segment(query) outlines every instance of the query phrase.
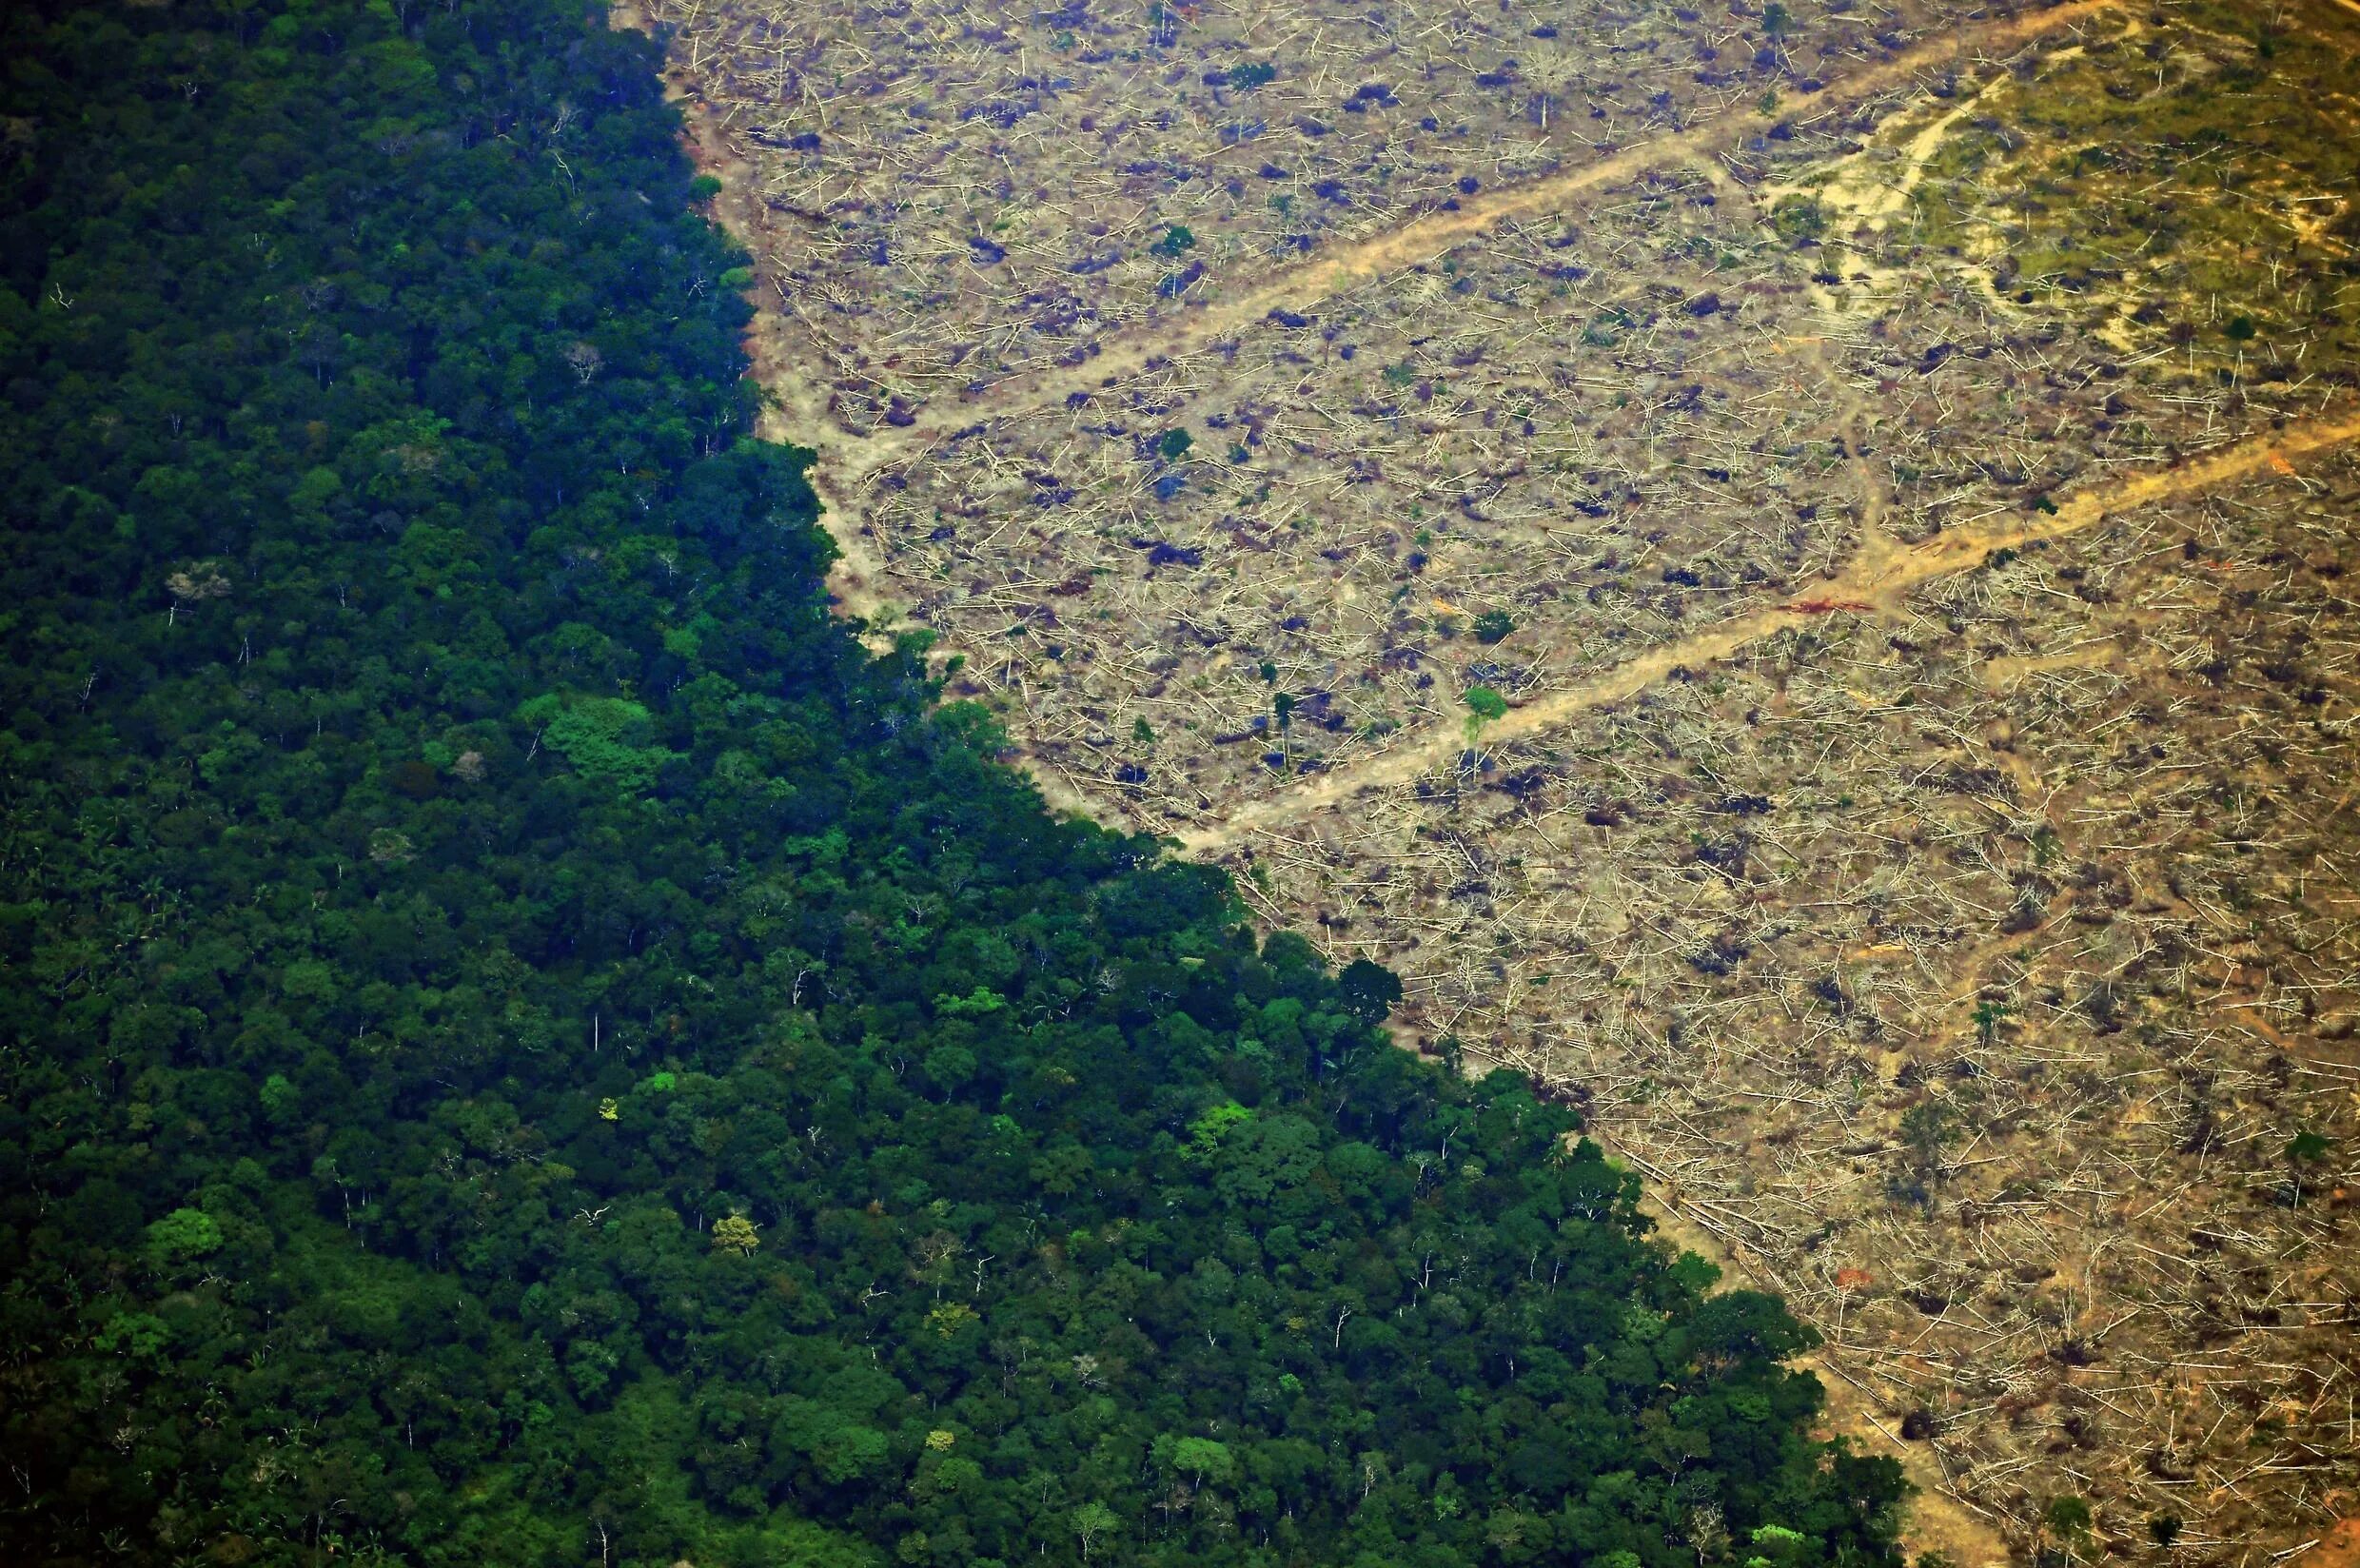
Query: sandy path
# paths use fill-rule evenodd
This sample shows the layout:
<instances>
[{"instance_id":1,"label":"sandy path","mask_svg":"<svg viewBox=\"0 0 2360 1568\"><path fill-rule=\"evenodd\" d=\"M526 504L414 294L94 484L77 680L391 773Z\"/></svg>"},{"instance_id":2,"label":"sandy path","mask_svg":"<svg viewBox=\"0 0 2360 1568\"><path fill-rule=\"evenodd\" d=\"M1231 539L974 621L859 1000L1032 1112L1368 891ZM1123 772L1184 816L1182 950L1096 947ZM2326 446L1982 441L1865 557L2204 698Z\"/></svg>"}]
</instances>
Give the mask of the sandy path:
<instances>
[{"instance_id":1,"label":"sandy path","mask_svg":"<svg viewBox=\"0 0 2360 1568\"><path fill-rule=\"evenodd\" d=\"M2234 444L2181 464L2154 468L2069 496L2052 516L2037 516L1990 528L1960 529L1916 547L1873 533L1847 570L1805 598L1744 615L1662 646L1585 680L1528 698L1485 730L1484 744L1543 734L1583 713L1628 699L1679 667L1709 666L1831 604L1845 612L1891 617L1904 614L1904 599L1914 589L1981 563L1993 551L2072 536L2123 511L2201 491L2249 475L2274 462L2289 462L2360 440L2360 411L2346 409ZM1215 852L1347 800L1363 791L1404 784L1454 760L1465 748L1458 727L1439 725L1407 734L1403 741L1359 764L1314 776L1300 788L1243 806L1221 822L1179 835L1184 850L1199 854Z\"/></svg>"},{"instance_id":2,"label":"sandy path","mask_svg":"<svg viewBox=\"0 0 2360 1568\"><path fill-rule=\"evenodd\" d=\"M1250 284L1191 313L1109 334L1083 364L1052 367L997 383L978 397L929 402L912 424L863 438L847 436L827 413L823 382L793 360L782 300L757 296L757 317L746 339L755 375L775 400L763 409L756 434L818 453L807 476L823 505L821 520L840 551L828 583L843 611L868 623L870 641L881 649L897 619L889 557L867 519L869 483L889 467L915 461L952 432L989 418L1037 407L1144 370L1150 361L1191 351L1250 326L1276 309L1309 307L1354 283L1417 265L1511 221L1561 212L1649 170L1704 158L1771 127L1777 117L1746 109L1526 184L1498 187L1449 211L1436 210ZM1877 65L1838 79L1809 102L1818 112L1854 104L1965 59L1983 58L2115 10L2122 0L2071 0L2065 4L1927 39ZM740 240L756 245L767 225L757 166L733 145L712 105L676 69L667 73L670 89L683 110L691 153L698 168L721 180L715 213ZM611 25L650 30L649 18L633 0L619 0L610 9ZM1079 805L1062 780L1042 780L1061 805Z\"/></svg>"},{"instance_id":3,"label":"sandy path","mask_svg":"<svg viewBox=\"0 0 2360 1568\"><path fill-rule=\"evenodd\" d=\"M1590 195L1623 184L1644 173L1708 157L1769 129L1785 116L1746 110L1722 114L1702 125L1520 185L1506 186L1464 201L1456 211L1435 210L1268 276L1182 316L1116 331L1097 341L1098 352L1079 365L1053 367L1003 381L974 398L929 403L914 422L863 447L860 465L865 473L983 419L1015 409L1035 407L1141 371L1150 359L1173 357L1213 343L1265 320L1274 309L1307 310L1354 284L1426 263L1506 223L1565 212ZM1858 103L1967 57L1990 55L2115 10L2122 0L2075 0L2049 10L2028 12L1913 45L1887 61L1832 81L1806 104L1816 114Z\"/></svg>"}]
</instances>

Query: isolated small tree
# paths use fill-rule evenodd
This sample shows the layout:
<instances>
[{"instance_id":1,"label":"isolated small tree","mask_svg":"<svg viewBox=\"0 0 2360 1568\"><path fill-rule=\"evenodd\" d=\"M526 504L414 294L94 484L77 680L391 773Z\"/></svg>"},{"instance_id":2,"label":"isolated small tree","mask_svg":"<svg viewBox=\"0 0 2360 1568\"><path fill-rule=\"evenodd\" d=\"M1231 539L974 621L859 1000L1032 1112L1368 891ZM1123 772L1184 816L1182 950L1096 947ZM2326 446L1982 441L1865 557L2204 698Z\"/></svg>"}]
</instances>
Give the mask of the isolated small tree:
<instances>
[{"instance_id":1,"label":"isolated small tree","mask_svg":"<svg viewBox=\"0 0 2360 1568\"><path fill-rule=\"evenodd\" d=\"M1509 709L1504 696L1490 686L1479 684L1469 688L1465 695L1464 701L1469 712L1465 726L1466 743L1470 750L1476 748L1484 726L1504 717Z\"/></svg>"},{"instance_id":2,"label":"isolated small tree","mask_svg":"<svg viewBox=\"0 0 2360 1568\"><path fill-rule=\"evenodd\" d=\"M1938 1170L1944 1151L1956 1137L1956 1120L1948 1106L1937 1100L1926 1100L1904 1113L1899 1124L1901 1138L1910 1154L1914 1167L1921 1175L1931 1175Z\"/></svg>"},{"instance_id":3,"label":"isolated small tree","mask_svg":"<svg viewBox=\"0 0 2360 1568\"><path fill-rule=\"evenodd\" d=\"M1819 240L1828 227L1828 217L1825 207L1815 198L1803 195L1789 195L1780 199L1772 208L1771 223L1772 229L1791 245Z\"/></svg>"},{"instance_id":4,"label":"isolated small tree","mask_svg":"<svg viewBox=\"0 0 2360 1568\"><path fill-rule=\"evenodd\" d=\"M2044 1532L2071 1558L2077 1558L2086 1551L2090 1543L2094 1520L2092 1510L2087 1502L2076 1497L2066 1495L2052 1499L2043 1510L2041 1523Z\"/></svg>"},{"instance_id":5,"label":"isolated small tree","mask_svg":"<svg viewBox=\"0 0 2360 1568\"><path fill-rule=\"evenodd\" d=\"M2293 1199L2298 1204L2303 1200L2306 1178L2328 1158L2333 1147L2330 1140L2315 1131L2306 1129L2296 1134L2286 1147L2285 1153L2293 1172Z\"/></svg>"},{"instance_id":6,"label":"isolated small tree","mask_svg":"<svg viewBox=\"0 0 2360 1568\"><path fill-rule=\"evenodd\" d=\"M1987 999L1978 1003L1973 1012L1972 1020L1976 1025L1979 1041L1988 1049L1995 1042L1997 1026L2012 1010L2006 1004L1994 1000Z\"/></svg>"},{"instance_id":7,"label":"isolated small tree","mask_svg":"<svg viewBox=\"0 0 2360 1568\"><path fill-rule=\"evenodd\" d=\"M1175 427L1165 432L1157 442L1157 452L1167 462L1175 462L1181 460L1193 445L1192 437L1187 430Z\"/></svg>"},{"instance_id":8,"label":"isolated small tree","mask_svg":"<svg viewBox=\"0 0 2360 1568\"><path fill-rule=\"evenodd\" d=\"M1515 622L1508 613L1497 609L1484 612L1476 617L1473 623L1473 629L1478 641L1485 645L1493 645L1503 640L1515 630Z\"/></svg>"},{"instance_id":9,"label":"isolated small tree","mask_svg":"<svg viewBox=\"0 0 2360 1568\"><path fill-rule=\"evenodd\" d=\"M1898 1129L1905 1161L1903 1170L1887 1180L1888 1197L1930 1210L1934 1200L1930 1186L1942 1175L1944 1152L1957 1134L1956 1119L1949 1107L1939 1101L1929 1100L1910 1108L1901 1118Z\"/></svg>"}]
</instances>

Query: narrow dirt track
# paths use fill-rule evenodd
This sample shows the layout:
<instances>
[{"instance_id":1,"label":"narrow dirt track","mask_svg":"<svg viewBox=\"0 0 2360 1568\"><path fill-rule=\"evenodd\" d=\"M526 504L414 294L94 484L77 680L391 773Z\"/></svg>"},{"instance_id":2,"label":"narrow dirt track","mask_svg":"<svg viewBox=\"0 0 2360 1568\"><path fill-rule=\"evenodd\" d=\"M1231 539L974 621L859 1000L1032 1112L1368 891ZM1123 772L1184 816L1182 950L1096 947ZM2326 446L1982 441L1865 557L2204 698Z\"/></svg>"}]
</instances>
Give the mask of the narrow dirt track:
<instances>
[{"instance_id":1,"label":"narrow dirt track","mask_svg":"<svg viewBox=\"0 0 2360 1568\"><path fill-rule=\"evenodd\" d=\"M780 302L757 291L757 319L746 338L757 377L777 399L763 411L757 432L763 439L804 446L818 454L807 476L823 504L822 522L840 551L829 583L843 611L867 622L879 647L895 619L890 563L867 521L868 482L894 465L916 461L952 432L991 418L1042 406L1143 370L1151 360L1190 352L1249 326L1275 309L1308 307L1356 283L1418 264L1514 220L1563 212L1645 171L1710 155L1771 127L1777 117L1744 110L1524 184L1499 187L1450 211L1437 210L1244 285L1237 294L1186 314L1109 334L1086 362L1010 379L976 396L920 407L913 424L865 438L848 436L828 414L818 385L792 360ZM2117 10L2124 0L2070 0L2062 5L1926 39L1877 65L1833 81L1809 102L1817 110L1853 105L1962 59L1984 58ZM685 117L689 148L698 169L722 181L716 212L740 240L757 246L766 224L756 166L732 142L712 106L674 72L671 87ZM630 0L610 9L611 25L651 31L650 18Z\"/></svg>"},{"instance_id":2,"label":"narrow dirt track","mask_svg":"<svg viewBox=\"0 0 2360 1568\"><path fill-rule=\"evenodd\" d=\"M1426 262L1509 222L1564 213L1583 198L1653 170L1708 156L1770 129L1782 116L1750 109L1722 114L1700 126L1527 182L1467 199L1455 210L1435 210L1250 283L1190 312L1109 334L1087 361L1012 378L973 398L928 403L914 422L856 449L859 472L867 473L933 444L949 432L1010 411L1039 406L1139 372L1153 359L1173 357L1209 345L1263 321L1275 309L1306 309L1356 284ZM1833 81L1805 104L1815 113L1858 103L1964 57L2007 49L2118 9L2123 0L2074 0L2049 10L2023 13L1913 45L1888 60Z\"/></svg>"},{"instance_id":3,"label":"narrow dirt track","mask_svg":"<svg viewBox=\"0 0 2360 1568\"><path fill-rule=\"evenodd\" d=\"M1912 590L1978 564L1996 550L2069 537L2125 510L2201 491L2249 475L2275 461L2289 462L2360 440L2360 411L2348 409L2229 446L2182 464L2147 470L2114 483L2075 493L2055 513L1987 529L1959 530L1917 547L1875 536L1845 571L1804 601L1790 601L1724 621L1707 631L1662 646L1593 677L1525 700L1485 730L1485 744L1544 733L1582 714L1628 699L1678 668L1709 665L1798 622L1806 605L1839 605L1856 613L1886 617L1899 616ZM1300 788L1247 805L1218 824L1178 835L1184 851L1200 855L1214 853L1336 805L1366 790L1404 784L1449 762L1465 748L1455 726L1435 725L1418 732L1365 762L1316 776Z\"/></svg>"}]
</instances>

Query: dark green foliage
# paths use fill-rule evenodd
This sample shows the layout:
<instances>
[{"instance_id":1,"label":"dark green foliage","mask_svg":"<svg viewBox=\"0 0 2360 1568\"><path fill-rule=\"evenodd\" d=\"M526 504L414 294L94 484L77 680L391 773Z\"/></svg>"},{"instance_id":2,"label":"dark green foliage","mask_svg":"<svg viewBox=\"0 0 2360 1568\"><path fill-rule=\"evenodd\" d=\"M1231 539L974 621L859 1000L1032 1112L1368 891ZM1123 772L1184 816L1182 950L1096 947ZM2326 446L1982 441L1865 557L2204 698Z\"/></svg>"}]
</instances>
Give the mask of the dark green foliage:
<instances>
[{"instance_id":1,"label":"dark green foliage","mask_svg":"<svg viewBox=\"0 0 2360 1568\"><path fill-rule=\"evenodd\" d=\"M2324 1161L2332 1150L2332 1143L2315 1131L2306 1130L2297 1133L2288 1144L2286 1150L2288 1158L2299 1165L2314 1165Z\"/></svg>"},{"instance_id":2,"label":"dark green foliage","mask_svg":"<svg viewBox=\"0 0 2360 1568\"><path fill-rule=\"evenodd\" d=\"M2071 1554L2077 1553L2087 1547L2094 1521L2093 1513L2087 1502L2078 1498L2068 1495L2054 1498L2046 1504L2041 1517L2042 1529L2052 1540Z\"/></svg>"},{"instance_id":3,"label":"dark green foliage","mask_svg":"<svg viewBox=\"0 0 2360 1568\"><path fill-rule=\"evenodd\" d=\"M1513 633L1516 623L1508 612L1494 609L1481 613L1474 618L1473 627L1478 641L1485 645L1497 644Z\"/></svg>"},{"instance_id":4,"label":"dark green foliage","mask_svg":"<svg viewBox=\"0 0 2360 1568\"><path fill-rule=\"evenodd\" d=\"M1399 978L1386 968L1365 959L1357 959L1347 965L1338 977L1338 989L1347 1010L1367 1024L1381 1023L1403 996L1403 989Z\"/></svg>"},{"instance_id":5,"label":"dark green foliage","mask_svg":"<svg viewBox=\"0 0 2360 1568\"><path fill-rule=\"evenodd\" d=\"M1299 937L1252 938L1222 877L1041 810L976 711L939 709L911 655L875 661L828 618L801 455L750 443L734 252L700 217L648 46L555 0L186 0L167 8L10 9L0 232L0 490L9 535L0 699L0 1552L10 1563L825 1564L1606 1562L1669 1568L1721 1541L1775 1540L1780 1562L1890 1564L1896 1470L1807 1440L1820 1390L1778 1364L1808 1337L1767 1298L1704 1295L1711 1272L1648 1240L1632 1185L1516 1079L1446 1080L1375 1032L1399 983L1371 964L1331 978Z\"/></svg>"},{"instance_id":6,"label":"dark green foliage","mask_svg":"<svg viewBox=\"0 0 2360 1568\"><path fill-rule=\"evenodd\" d=\"M1793 244L1815 242L1827 230L1828 215L1823 206L1814 197L1798 194L1780 197L1771 213L1771 224L1775 232Z\"/></svg>"}]
</instances>

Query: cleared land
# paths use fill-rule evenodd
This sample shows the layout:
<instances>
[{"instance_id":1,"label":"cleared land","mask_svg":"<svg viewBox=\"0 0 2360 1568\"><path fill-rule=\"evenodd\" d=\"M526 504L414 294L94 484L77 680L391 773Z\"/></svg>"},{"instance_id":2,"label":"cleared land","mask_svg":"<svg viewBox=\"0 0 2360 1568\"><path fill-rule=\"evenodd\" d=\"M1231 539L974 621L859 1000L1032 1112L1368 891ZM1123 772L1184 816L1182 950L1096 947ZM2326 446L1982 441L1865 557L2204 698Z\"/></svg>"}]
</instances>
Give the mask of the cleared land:
<instances>
[{"instance_id":1,"label":"cleared land","mask_svg":"<svg viewBox=\"0 0 2360 1568\"><path fill-rule=\"evenodd\" d=\"M2354 17L2337 6L2082 5L2016 14L1959 6L1150 8L666 4L657 6L724 215L757 252L776 433L816 445L858 614L935 633L955 692L995 705L1052 795L1225 859L1268 915L1405 974L1410 1044L1524 1069L1575 1096L1695 1240L1785 1292L1821 1328L1841 1413L1910 1454L1930 1499L1923 1541L1967 1560L2036 1551L2051 1499L2089 1499L2104 1548L2192 1565L2287 1558L2360 1511L2352 1324L2360 1290L2360 880L2352 723L2360 709L2360 83Z\"/></svg>"}]
</instances>

